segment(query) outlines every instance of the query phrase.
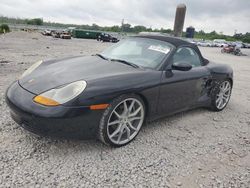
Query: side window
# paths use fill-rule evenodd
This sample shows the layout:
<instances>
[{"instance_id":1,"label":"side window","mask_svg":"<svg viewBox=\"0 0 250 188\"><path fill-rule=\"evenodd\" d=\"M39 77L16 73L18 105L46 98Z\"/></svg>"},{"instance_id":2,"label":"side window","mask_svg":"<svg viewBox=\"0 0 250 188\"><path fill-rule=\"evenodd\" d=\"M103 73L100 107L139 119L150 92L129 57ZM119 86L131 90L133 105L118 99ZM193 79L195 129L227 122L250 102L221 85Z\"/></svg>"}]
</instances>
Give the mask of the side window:
<instances>
[{"instance_id":1,"label":"side window","mask_svg":"<svg viewBox=\"0 0 250 188\"><path fill-rule=\"evenodd\" d=\"M201 61L198 54L191 48L187 47L182 47L178 49L177 50L173 57L173 64L186 63L190 64L191 65L193 66L191 67L197 67L202 65Z\"/></svg>"}]
</instances>

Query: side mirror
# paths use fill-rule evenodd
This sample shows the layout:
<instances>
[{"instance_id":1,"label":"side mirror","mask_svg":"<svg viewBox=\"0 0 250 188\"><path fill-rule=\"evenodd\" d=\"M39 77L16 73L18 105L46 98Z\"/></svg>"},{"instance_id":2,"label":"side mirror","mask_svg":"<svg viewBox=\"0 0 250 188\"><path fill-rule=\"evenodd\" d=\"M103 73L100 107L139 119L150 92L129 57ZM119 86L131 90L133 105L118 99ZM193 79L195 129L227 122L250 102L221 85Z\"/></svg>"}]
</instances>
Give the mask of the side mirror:
<instances>
[{"instance_id":1,"label":"side mirror","mask_svg":"<svg viewBox=\"0 0 250 188\"><path fill-rule=\"evenodd\" d=\"M192 65L191 65L187 63L180 63L176 64L173 64L172 67L173 70L186 71L188 71L192 69Z\"/></svg>"}]
</instances>

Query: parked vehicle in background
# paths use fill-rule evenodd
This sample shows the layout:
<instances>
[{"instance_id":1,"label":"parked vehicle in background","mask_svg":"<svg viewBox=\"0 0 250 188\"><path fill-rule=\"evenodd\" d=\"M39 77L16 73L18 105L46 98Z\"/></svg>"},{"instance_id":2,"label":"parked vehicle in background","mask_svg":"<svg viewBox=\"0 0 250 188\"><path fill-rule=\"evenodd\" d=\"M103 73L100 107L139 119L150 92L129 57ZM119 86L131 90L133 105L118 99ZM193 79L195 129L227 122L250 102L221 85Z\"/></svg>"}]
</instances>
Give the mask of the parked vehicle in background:
<instances>
[{"instance_id":1,"label":"parked vehicle in background","mask_svg":"<svg viewBox=\"0 0 250 188\"><path fill-rule=\"evenodd\" d=\"M42 33L43 35L48 36L52 36L52 32L54 31L48 30L44 30Z\"/></svg>"},{"instance_id":2,"label":"parked vehicle in background","mask_svg":"<svg viewBox=\"0 0 250 188\"><path fill-rule=\"evenodd\" d=\"M243 55L240 49L241 48L235 48L234 55L240 56Z\"/></svg>"},{"instance_id":3,"label":"parked vehicle in background","mask_svg":"<svg viewBox=\"0 0 250 188\"><path fill-rule=\"evenodd\" d=\"M222 39L214 39L213 42L213 46L216 47L225 47L229 45L227 43L226 40Z\"/></svg>"},{"instance_id":4,"label":"parked vehicle in background","mask_svg":"<svg viewBox=\"0 0 250 188\"><path fill-rule=\"evenodd\" d=\"M115 43L119 41L116 37L114 37L109 34L105 33L101 33L97 38L97 41L107 42L111 42Z\"/></svg>"},{"instance_id":5,"label":"parked vehicle in background","mask_svg":"<svg viewBox=\"0 0 250 188\"><path fill-rule=\"evenodd\" d=\"M71 33L67 31L53 31L51 35L53 36L51 37L58 38L67 39L71 39Z\"/></svg>"},{"instance_id":6,"label":"parked vehicle in background","mask_svg":"<svg viewBox=\"0 0 250 188\"><path fill-rule=\"evenodd\" d=\"M60 38L60 36L61 32L57 31L56 31L52 33L52 37L56 38Z\"/></svg>"},{"instance_id":7,"label":"parked vehicle in background","mask_svg":"<svg viewBox=\"0 0 250 188\"><path fill-rule=\"evenodd\" d=\"M208 41L201 41L197 42L198 47L199 46L208 47L212 47L212 42Z\"/></svg>"},{"instance_id":8,"label":"parked vehicle in background","mask_svg":"<svg viewBox=\"0 0 250 188\"><path fill-rule=\"evenodd\" d=\"M221 49L221 53L228 53L240 56L241 54L242 56L242 53L239 47L235 45L230 45L226 47L224 47Z\"/></svg>"},{"instance_id":9,"label":"parked vehicle in background","mask_svg":"<svg viewBox=\"0 0 250 188\"><path fill-rule=\"evenodd\" d=\"M60 34L60 38L65 39L71 39L71 34L69 32L65 31L64 31Z\"/></svg>"},{"instance_id":10,"label":"parked vehicle in background","mask_svg":"<svg viewBox=\"0 0 250 188\"><path fill-rule=\"evenodd\" d=\"M237 42L233 42L233 45L237 46L239 48L243 48L243 43L240 41L235 41Z\"/></svg>"},{"instance_id":11,"label":"parked vehicle in background","mask_svg":"<svg viewBox=\"0 0 250 188\"><path fill-rule=\"evenodd\" d=\"M229 47L225 47L221 49L221 53L232 53L234 51L234 47L232 46L227 46Z\"/></svg>"},{"instance_id":12,"label":"parked vehicle in background","mask_svg":"<svg viewBox=\"0 0 250 188\"><path fill-rule=\"evenodd\" d=\"M248 43L243 43L243 47L241 48L250 48L250 44Z\"/></svg>"}]
</instances>

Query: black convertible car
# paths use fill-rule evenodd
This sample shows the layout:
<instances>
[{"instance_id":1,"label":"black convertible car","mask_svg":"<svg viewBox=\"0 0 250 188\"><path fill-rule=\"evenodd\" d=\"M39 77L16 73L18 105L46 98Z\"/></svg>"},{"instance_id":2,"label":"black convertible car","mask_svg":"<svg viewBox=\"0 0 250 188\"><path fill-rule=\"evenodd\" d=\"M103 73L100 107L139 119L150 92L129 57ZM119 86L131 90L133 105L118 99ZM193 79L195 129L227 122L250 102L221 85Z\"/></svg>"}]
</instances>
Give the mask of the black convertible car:
<instances>
[{"instance_id":1,"label":"black convertible car","mask_svg":"<svg viewBox=\"0 0 250 188\"><path fill-rule=\"evenodd\" d=\"M20 79L14 82L8 89L6 93L6 100L11 110L11 116L16 122L29 131L39 134L46 135L67 136L71 135L83 138L97 137L106 144L114 146L121 146L127 144L137 136L145 120L150 121L168 115L198 107L208 107L215 111L224 110L230 98L233 82L233 72L231 68L225 65L212 63L203 57L196 45L177 38L162 36L136 36L125 39L107 49L100 54L85 57L81 56L47 61L39 61L26 70Z\"/></svg>"}]
</instances>

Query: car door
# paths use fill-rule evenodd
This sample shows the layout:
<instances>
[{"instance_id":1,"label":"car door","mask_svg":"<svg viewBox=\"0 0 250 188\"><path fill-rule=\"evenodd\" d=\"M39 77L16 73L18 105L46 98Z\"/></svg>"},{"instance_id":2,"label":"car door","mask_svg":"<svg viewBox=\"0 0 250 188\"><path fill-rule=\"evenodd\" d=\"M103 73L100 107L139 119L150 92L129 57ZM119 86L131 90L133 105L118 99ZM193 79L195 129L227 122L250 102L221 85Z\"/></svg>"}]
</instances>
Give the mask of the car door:
<instances>
[{"instance_id":1,"label":"car door","mask_svg":"<svg viewBox=\"0 0 250 188\"><path fill-rule=\"evenodd\" d=\"M162 75L159 98L158 109L158 114L163 115L169 114L188 109L199 101L199 99L204 93L205 84L209 78L210 74L209 70L204 66L200 57L193 48L189 47L179 47L174 54L170 60L170 63L165 70ZM189 70L179 70L173 67L173 65L177 65L184 64L182 63L191 65L193 67Z\"/></svg>"}]
</instances>

